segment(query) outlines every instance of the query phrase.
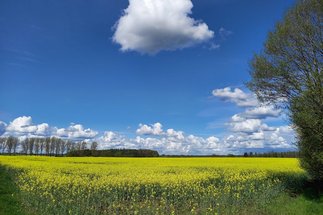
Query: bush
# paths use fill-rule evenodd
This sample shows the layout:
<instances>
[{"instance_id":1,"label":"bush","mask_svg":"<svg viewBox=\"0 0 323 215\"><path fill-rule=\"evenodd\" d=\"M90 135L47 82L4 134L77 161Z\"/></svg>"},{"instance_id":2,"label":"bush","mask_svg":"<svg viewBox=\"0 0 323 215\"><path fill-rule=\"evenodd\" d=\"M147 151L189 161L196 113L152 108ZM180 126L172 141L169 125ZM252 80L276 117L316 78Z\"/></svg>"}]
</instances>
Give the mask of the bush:
<instances>
[{"instance_id":1,"label":"bush","mask_svg":"<svg viewBox=\"0 0 323 215\"><path fill-rule=\"evenodd\" d=\"M301 166L307 170L313 181L317 181L319 183L323 181L323 116L323 111L319 104L317 104L311 99L314 95L311 91L304 93L304 95L296 99L293 103L291 107L291 113L293 122L297 125L297 132L299 137L298 144L300 155Z\"/></svg>"}]
</instances>

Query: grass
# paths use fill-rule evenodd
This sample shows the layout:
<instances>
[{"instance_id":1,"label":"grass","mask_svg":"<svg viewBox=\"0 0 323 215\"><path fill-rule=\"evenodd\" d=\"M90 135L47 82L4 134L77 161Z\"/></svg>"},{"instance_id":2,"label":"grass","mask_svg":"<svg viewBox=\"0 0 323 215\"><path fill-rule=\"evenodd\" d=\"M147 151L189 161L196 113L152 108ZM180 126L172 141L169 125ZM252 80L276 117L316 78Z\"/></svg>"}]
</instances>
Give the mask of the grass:
<instances>
[{"instance_id":1,"label":"grass","mask_svg":"<svg viewBox=\"0 0 323 215\"><path fill-rule=\"evenodd\" d=\"M296 196L291 196L287 193L283 193L276 198L275 198L273 202L264 209L264 214L279 215L283 215L281 214L288 215L323 215L323 200L322 196L320 197L310 198L304 193L297 194Z\"/></svg>"},{"instance_id":2,"label":"grass","mask_svg":"<svg viewBox=\"0 0 323 215\"><path fill-rule=\"evenodd\" d=\"M8 169L7 170L4 166L0 166L0 214L3 215L20 215L24 214L21 208L21 206L18 198L19 194L18 190L14 183L13 178Z\"/></svg>"}]
</instances>

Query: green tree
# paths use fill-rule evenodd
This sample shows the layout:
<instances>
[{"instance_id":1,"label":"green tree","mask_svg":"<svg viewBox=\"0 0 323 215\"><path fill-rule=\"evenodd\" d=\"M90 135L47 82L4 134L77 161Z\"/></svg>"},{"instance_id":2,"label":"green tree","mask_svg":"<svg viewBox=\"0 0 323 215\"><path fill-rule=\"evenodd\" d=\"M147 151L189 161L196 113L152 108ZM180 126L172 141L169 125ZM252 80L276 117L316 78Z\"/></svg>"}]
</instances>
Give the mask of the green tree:
<instances>
[{"instance_id":1,"label":"green tree","mask_svg":"<svg viewBox=\"0 0 323 215\"><path fill-rule=\"evenodd\" d=\"M79 149L83 150L87 149L87 142L83 141L81 143L81 148Z\"/></svg>"},{"instance_id":2,"label":"green tree","mask_svg":"<svg viewBox=\"0 0 323 215\"><path fill-rule=\"evenodd\" d=\"M67 153L72 150L74 143L72 141L68 140L66 140L66 153Z\"/></svg>"},{"instance_id":3,"label":"green tree","mask_svg":"<svg viewBox=\"0 0 323 215\"><path fill-rule=\"evenodd\" d=\"M29 149L29 138L24 139L21 143L21 146L22 150L20 151L24 154L27 154Z\"/></svg>"},{"instance_id":4,"label":"green tree","mask_svg":"<svg viewBox=\"0 0 323 215\"><path fill-rule=\"evenodd\" d=\"M36 138L29 138L29 143L28 141L29 145L29 154L32 155L33 153L35 144Z\"/></svg>"},{"instance_id":5,"label":"green tree","mask_svg":"<svg viewBox=\"0 0 323 215\"><path fill-rule=\"evenodd\" d=\"M4 137L0 137L0 153L4 153L6 146L6 138Z\"/></svg>"},{"instance_id":6,"label":"green tree","mask_svg":"<svg viewBox=\"0 0 323 215\"><path fill-rule=\"evenodd\" d=\"M45 138L41 138L39 139L40 145L40 153L42 156L44 148L45 144L45 140L47 140Z\"/></svg>"},{"instance_id":7,"label":"green tree","mask_svg":"<svg viewBox=\"0 0 323 215\"><path fill-rule=\"evenodd\" d=\"M11 136L10 135L7 139L6 143L9 155L10 154L13 152L15 155L18 144L18 138Z\"/></svg>"},{"instance_id":8,"label":"green tree","mask_svg":"<svg viewBox=\"0 0 323 215\"><path fill-rule=\"evenodd\" d=\"M40 138L35 138L35 143L34 150L36 155L38 155L40 150L40 140L41 142Z\"/></svg>"},{"instance_id":9,"label":"green tree","mask_svg":"<svg viewBox=\"0 0 323 215\"><path fill-rule=\"evenodd\" d=\"M45 151L46 155L50 155L50 148L51 138L50 137L46 137L45 142Z\"/></svg>"},{"instance_id":10,"label":"green tree","mask_svg":"<svg viewBox=\"0 0 323 215\"><path fill-rule=\"evenodd\" d=\"M255 55L251 63L251 72L252 80L248 83L248 87L257 94L260 101L272 103L285 108L289 114L292 123L296 128L301 161L301 165L306 169L313 180L321 182L323 178L323 82L322 64L323 66L323 0L300 0L294 7L287 12L283 20L277 24L274 30L269 33L263 52L259 54Z\"/></svg>"}]
</instances>

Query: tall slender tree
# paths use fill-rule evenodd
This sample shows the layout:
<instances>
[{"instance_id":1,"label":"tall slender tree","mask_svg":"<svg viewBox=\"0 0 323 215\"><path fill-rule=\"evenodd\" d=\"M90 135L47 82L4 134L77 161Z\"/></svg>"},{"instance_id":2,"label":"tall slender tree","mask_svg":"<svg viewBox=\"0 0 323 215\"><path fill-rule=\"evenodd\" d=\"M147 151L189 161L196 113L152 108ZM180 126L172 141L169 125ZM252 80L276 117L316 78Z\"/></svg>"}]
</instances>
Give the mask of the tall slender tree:
<instances>
[{"instance_id":1,"label":"tall slender tree","mask_svg":"<svg viewBox=\"0 0 323 215\"><path fill-rule=\"evenodd\" d=\"M39 153L40 147L40 141L41 139L40 138L36 138L35 140L35 144L34 149L36 155L40 154Z\"/></svg>"},{"instance_id":2,"label":"tall slender tree","mask_svg":"<svg viewBox=\"0 0 323 215\"><path fill-rule=\"evenodd\" d=\"M45 152L47 156L50 155L50 148L51 138L50 137L46 137L45 142Z\"/></svg>"},{"instance_id":3,"label":"tall slender tree","mask_svg":"<svg viewBox=\"0 0 323 215\"><path fill-rule=\"evenodd\" d=\"M81 150L85 150L87 147L87 142L83 141L81 143Z\"/></svg>"},{"instance_id":4,"label":"tall slender tree","mask_svg":"<svg viewBox=\"0 0 323 215\"><path fill-rule=\"evenodd\" d=\"M20 151L24 154L27 154L28 153L29 145L29 138L24 139L21 143L21 146L22 150Z\"/></svg>"},{"instance_id":5,"label":"tall slender tree","mask_svg":"<svg viewBox=\"0 0 323 215\"><path fill-rule=\"evenodd\" d=\"M29 154L32 155L34 150L35 142L35 138L29 138L29 143L28 141L29 145Z\"/></svg>"},{"instance_id":6,"label":"tall slender tree","mask_svg":"<svg viewBox=\"0 0 323 215\"><path fill-rule=\"evenodd\" d=\"M0 137L0 153L2 153L3 154L6 148L6 137Z\"/></svg>"},{"instance_id":7,"label":"tall slender tree","mask_svg":"<svg viewBox=\"0 0 323 215\"><path fill-rule=\"evenodd\" d=\"M72 141L68 140L66 142L66 153L70 152L73 148L73 144L74 145Z\"/></svg>"},{"instance_id":8,"label":"tall slender tree","mask_svg":"<svg viewBox=\"0 0 323 215\"><path fill-rule=\"evenodd\" d=\"M6 141L7 149L8 149L8 153L11 154L12 152L16 153L16 149L18 144L18 138L11 136L9 136Z\"/></svg>"},{"instance_id":9,"label":"tall slender tree","mask_svg":"<svg viewBox=\"0 0 323 215\"><path fill-rule=\"evenodd\" d=\"M45 138L40 138L40 154L43 155L43 153L45 145Z\"/></svg>"},{"instance_id":10,"label":"tall slender tree","mask_svg":"<svg viewBox=\"0 0 323 215\"><path fill-rule=\"evenodd\" d=\"M98 145L99 144L95 141L91 143L90 149L93 150L97 150Z\"/></svg>"}]
</instances>

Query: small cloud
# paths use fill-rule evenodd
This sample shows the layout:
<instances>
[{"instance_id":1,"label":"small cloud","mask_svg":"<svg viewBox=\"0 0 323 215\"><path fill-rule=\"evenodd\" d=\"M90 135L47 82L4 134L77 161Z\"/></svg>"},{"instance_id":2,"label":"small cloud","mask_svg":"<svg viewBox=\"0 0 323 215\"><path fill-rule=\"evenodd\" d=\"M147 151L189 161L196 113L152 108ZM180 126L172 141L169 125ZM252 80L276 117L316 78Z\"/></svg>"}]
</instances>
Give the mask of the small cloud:
<instances>
[{"instance_id":1,"label":"small cloud","mask_svg":"<svg viewBox=\"0 0 323 215\"><path fill-rule=\"evenodd\" d=\"M222 40L226 40L229 36L233 34L233 32L222 27L219 29L219 35L221 39Z\"/></svg>"},{"instance_id":2,"label":"small cloud","mask_svg":"<svg viewBox=\"0 0 323 215\"><path fill-rule=\"evenodd\" d=\"M249 118L264 119L268 117L278 117L280 116L282 111L281 110L276 108L272 105L263 105L261 106L256 107L249 109L247 109L243 114L244 117Z\"/></svg>"},{"instance_id":3,"label":"small cloud","mask_svg":"<svg viewBox=\"0 0 323 215\"><path fill-rule=\"evenodd\" d=\"M220 44L214 43L212 42L210 45L209 49L211 50L215 50L220 48Z\"/></svg>"},{"instance_id":4,"label":"small cloud","mask_svg":"<svg viewBox=\"0 0 323 215\"><path fill-rule=\"evenodd\" d=\"M57 129L56 134L59 137L65 137L71 139L90 139L95 137L98 133L98 132L93 130L89 128L85 129L82 124L72 124L67 128L63 128Z\"/></svg>"},{"instance_id":5,"label":"small cloud","mask_svg":"<svg viewBox=\"0 0 323 215\"><path fill-rule=\"evenodd\" d=\"M188 16L192 14L193 3L189 0L130 0L128 8L124 10L124 13L115 25L115 32L113 37L113 41L121 45L121 51L135 51L147 54L155 54L161 51L168 51L185 48L209 40L214 36L214 32L209 29L206 23L194 19Z\"/></svg>"},{"instance_id":6,"label":"small cloud","mask_svg":"<svg viewBox=\"0 0 323 215\"><path fill-rule=\"evenodd\" d=\"M72 123L68 128L64 128L50 127L48 123L34 124L32 121L32 116L22 116L15 119L11 122L5 128L4 136L10 136L10 135L22 138L29 137L46 137L55 136L63 138L67 138L75 140L82 139L91 139L95 137L99 133L91 129L86 129L80 124L76 124ZM0 126L1 128L1 121Z\"/></svg>"},{"instance_id":7,"label":"small cloud","mask_svg":"<svg viewBox=\"0 0 323 215\"><path fill-rule=\"evenodd\" d=\"M140 124L139 123L139 127L136 131L137 134L144 135L159 135L163 134L162 125L162 124L158 122L152 125Z\"/></svg>"},{"instance_id":8,"label":"small cloud","mask_svg":"<svg viewBox=\"0 0 323 215\"><path fill-rule=\"evenodd\" d=\"M225 87L227 88L220 89L216 89L212 91L213 96L217 97L225 101L227 101L232 102L241 107L253 107L258 105L258 102L254 94L249 94L244 92L240 89L238 88L232 89L229 87Z\"/></svg>"},{"instance_id":9,"label":"small cloud","mask_svg":"<svg viewBox=\"0 0 323 215\"><path fill-rule=\"evenodd\" d=\"M175 137L176 139L183 140L184 138L184 133L181 131L177 131L173 129L167 129L166 134L168 137Z\"/></svg>"},{"instance_id":10,"label":"small cloud","mask_svg":"<svg viewBox=\"0 0 323 215\"><path fill-rule=\"evenodd\" d=\"M260 130L262 125L261 120L257 119L245 119L243 120L237 121L233 121L230 123L229 124L233 132L242 132L249 133L256 132ZM234 120L236 120L235 117Z\"/></svg>"}]
</instances>

